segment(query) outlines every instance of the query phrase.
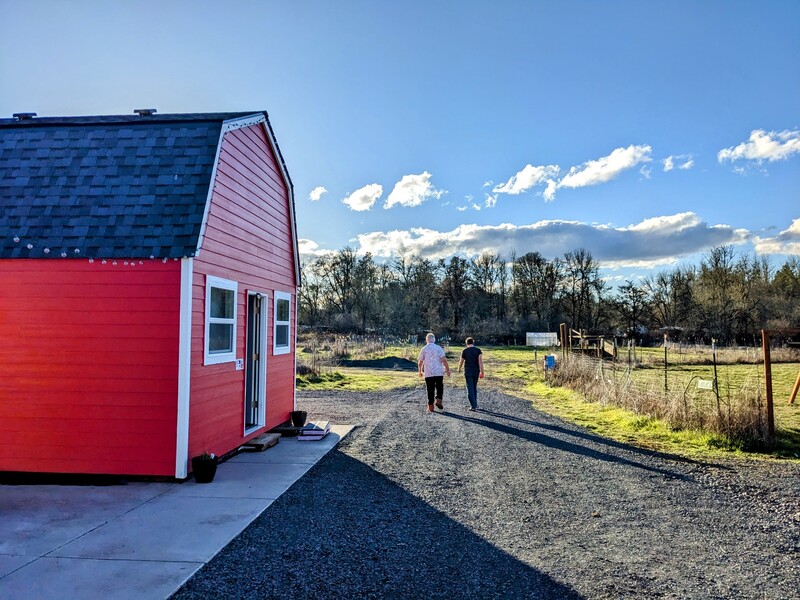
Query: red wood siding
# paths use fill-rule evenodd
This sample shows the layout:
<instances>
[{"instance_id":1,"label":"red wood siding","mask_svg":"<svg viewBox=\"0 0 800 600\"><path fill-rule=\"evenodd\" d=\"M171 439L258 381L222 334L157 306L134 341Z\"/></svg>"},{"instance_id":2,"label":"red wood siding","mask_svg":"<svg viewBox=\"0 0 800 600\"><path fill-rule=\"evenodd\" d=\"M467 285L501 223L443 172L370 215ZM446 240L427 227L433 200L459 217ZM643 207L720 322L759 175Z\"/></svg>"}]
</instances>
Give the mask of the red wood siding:
<instances>
[{"instance_id":1,"label":"red wood siding","mask_svg":"<svg viewBox=\"0 0 800 600\"><path fill-rule=\"evenodd\" d=\"M201 250L194 262L192 317L192 340L189 457L206 450L220 454L230 451L248 439L287 420L294 401L294 352L277 356L272 355L273 333L274 290L292 294L293 324L296 299L293 242L288 191L262 126L257 125L228 132L223 140L212 200ZM234 362L203 366L205 325L205 294L206 274L238 282L236 358L245 358L245 343L247 296L248 290L268 293L266 412L266 427L243 436L245 371L236 371Z\"/></svg>"},{"instance_id":2,"label":"red wood siding","mask_svg":"<svg viewBox=\"0 0 800 600\"><path fill-rule=\"evenodd\" d=\"M179 262L135 261L130 264L72 259L0 260L0 406L0 471L174 476L175 464L180 266Z\"/></svg>"}]
</instances>

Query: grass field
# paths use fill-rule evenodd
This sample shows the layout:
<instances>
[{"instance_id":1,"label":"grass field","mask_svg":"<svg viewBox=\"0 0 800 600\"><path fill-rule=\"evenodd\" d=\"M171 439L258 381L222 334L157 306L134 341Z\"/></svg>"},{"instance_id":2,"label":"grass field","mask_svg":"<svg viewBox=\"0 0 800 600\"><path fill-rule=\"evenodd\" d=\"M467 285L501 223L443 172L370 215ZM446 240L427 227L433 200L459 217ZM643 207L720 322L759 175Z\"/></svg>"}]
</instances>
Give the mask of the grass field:
<instances>
[{"instance_id":1,"label":"grass field","mask_svg":"<svg viewBox=\"0 0 800 600\"><path fill-rule=\"evenodd\" d=\"M337 367L335 371L317 376L313 375L297 375L297 389L322 390L378 391L384 391L417 385L419 384L419 378L416 372L404 371L370 369L349 367Z\"/></svg>"},{"instance_id":2,"label":"grass field","mask_svg":"<svg viewBox=\"0 0 800 600\"><path fill-rule=\"evenodd\" d=\"M788 405L790 394L800 369L800 363L779 363L772 365L772 375L773 395L776 427L789 427L800 428L800 413L797 409L800 403L796 398L794 407ZM765 382L763 364L721 364L716 367L720 395L723 399L735 397L740 390L746 389L759 392L764 396ZM681 390L694 396L705 395L709 403L714 401L714 391L702 391L697 388L697 380L713 380L714 370L712 365L694 365L668 364L667 377L667 387L672 390ZM663 366L641 367L630 371L631 377L641 385L657 389L664 389L664 370ZM605 369L606 376L622 379L628 375L624 365L613 368Z\"/></svg>"},{"instance_id":3,"label":"grass field","mask_svg":"<svg viewBox=\"0 0 800 600\"><path fill-rule=\"evenodd\" d=\"M578 424L609 438L656 450L694 458L723 456L800 458L800 398L791 406L786 403L800 368L800 362L772 364L775 421L778 440L776 447L770 454L744 452L727 448L724 440L719 436L702 431L676 430L664 422L619 408L588 401L570 389L549 386L544 380L542 364L544 352L524 347L483 347L487 377L481 386L494 386L503 391L531 401L539 409ZM381 391L422 385L416 371L393 369L372 369L337 365L338 360L329 353L321 357L318 351L316 360L321 360L323 365L318 375L311 373L297 376L297 389L320 390ZM713 379L713 367L704 363L704 353L668 352L668 383L669 388L688 388L690 394L699 395L705 394L709 402L716 401L713 392L697 390L696 379ZM717 369L721 397L732 396L743 386L764 387L763 365L758 364L727 364L722 359ZM640 354L641 367L630 371L630 376L637 386L664 386L663 349L644 349ZM415 360L421 346L411 345L360 347L352 345L347 356L362 359L379 359L387 357ZM604 377L627 377L625 363L618 363L617 368L604 368ZM460 354L461 347L450 347L447 352L451 367L455 370ZM309 356L298 353L298 362L307 362ZM685 357L690 364L677 364L677 359Z\"/></svg>"},{"instance_id":4,"label":"grass field","mask_svg":"<svg viewBox=\"0 0 800 600\"><path fill-rule=\"evenodd\" d=\"M532 400L537 407L587 427L611 438L659 450L687 456L704 456L730 453L723 438L706 432L674 429L664 422L612 406L587 401L573 390L550 386L545 383L541 363L543 353L539 352L534 360L534 351L529 348L492 348L487 350L486 360L495 370L495 383L503 389ZM800 368L800 363L772 364L775 421L777 438L776 448L770 455L791 458L800 458L800 401L796 400L794 405L788 405L788 398ZM727 395L733 397L745 385L764 388L763 366L754 364L718 364L717 373L723 403ZM713 379L713 366L693 364L669 366L667 385L681 389L691 388L689 393L705 394L708 402L716 402L713 392L697 391L696 378ZM663 367L643 367L629 372L635 386L663 388L664 372ZM611 369L610 364L602 372L606 378L625 378L627 374L624 364Z\"/></svg>"}]
</instances>

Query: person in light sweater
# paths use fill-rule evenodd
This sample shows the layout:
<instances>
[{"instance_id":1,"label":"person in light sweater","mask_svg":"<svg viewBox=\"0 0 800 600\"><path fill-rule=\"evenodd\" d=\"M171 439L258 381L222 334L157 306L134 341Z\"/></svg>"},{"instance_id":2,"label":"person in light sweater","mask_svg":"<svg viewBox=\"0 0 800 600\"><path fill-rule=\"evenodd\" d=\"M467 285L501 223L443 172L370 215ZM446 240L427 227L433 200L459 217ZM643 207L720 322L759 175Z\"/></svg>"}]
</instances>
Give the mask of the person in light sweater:
<instances>
[{"instance_id":1,"label":"person in light sweater","mask_svg":"<svg viewBox=\"0 0 800 600\"><path fill-rule=\"evenodd\" d=\"M427 333L426 338L426 345L421 349L418 359L418 366L419 376L425 378L427 393L427 412L434 412L434 404L443 411L443 382L444 374L452 375L443 348L435 343L436 339L434 333Z\"/></svg>"}]
</instances>

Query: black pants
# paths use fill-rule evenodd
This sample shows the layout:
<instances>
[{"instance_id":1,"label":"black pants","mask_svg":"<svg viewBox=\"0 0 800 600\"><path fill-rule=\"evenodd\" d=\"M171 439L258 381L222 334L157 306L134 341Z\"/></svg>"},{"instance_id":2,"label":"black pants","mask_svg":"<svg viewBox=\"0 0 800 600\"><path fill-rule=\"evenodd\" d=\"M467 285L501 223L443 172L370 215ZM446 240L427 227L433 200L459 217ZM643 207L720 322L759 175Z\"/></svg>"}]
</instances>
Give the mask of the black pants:
<instances>
[{"instance_id":1,"label":"black pants","mask_svg":"<svg viewBox=\"0 0 800 600\"><path fill-rule=\"evenodd\" d=\"M431 377L426 377L425 380L427 391L428 404L433 405L435 400L442 400L443 396L443 376L435 376Z\"/></svg>"}]
</instances>

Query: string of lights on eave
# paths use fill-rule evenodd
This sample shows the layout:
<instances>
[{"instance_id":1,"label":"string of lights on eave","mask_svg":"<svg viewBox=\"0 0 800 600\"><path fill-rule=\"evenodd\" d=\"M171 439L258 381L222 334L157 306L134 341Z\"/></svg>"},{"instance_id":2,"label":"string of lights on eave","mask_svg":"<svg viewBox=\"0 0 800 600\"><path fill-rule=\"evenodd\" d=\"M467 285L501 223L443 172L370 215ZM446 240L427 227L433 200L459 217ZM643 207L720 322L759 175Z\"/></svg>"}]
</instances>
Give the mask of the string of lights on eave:
<instances>
[{"instance_id":1,"label":"string of lights on eave","mask_svg":"<svg viewBox=\"0 0 800 600\"><path fill-rule=\"evenodd\" d=\"M49 247L44 247L42 251L45 255L50 255L56 251L61 258L69 258L73 259L80 258L91 264L98 262L103 265L110 264L117 267L120 263L124 266L131 266L144 265L146 260L166 263L171 259L167 257L158 257L150 254L149 259L145 259L127 258L129 259L88 256L83 253L80 248L54 250ZM33 250L37 245L31 241L26 242L19 236L14 236L12 241L16 244L23 244L27 250ZM170 260L178 261L180 257L174 257ZM191 258L195 255L181 257L184 258Z\"/></svg>"}]
</instances>

